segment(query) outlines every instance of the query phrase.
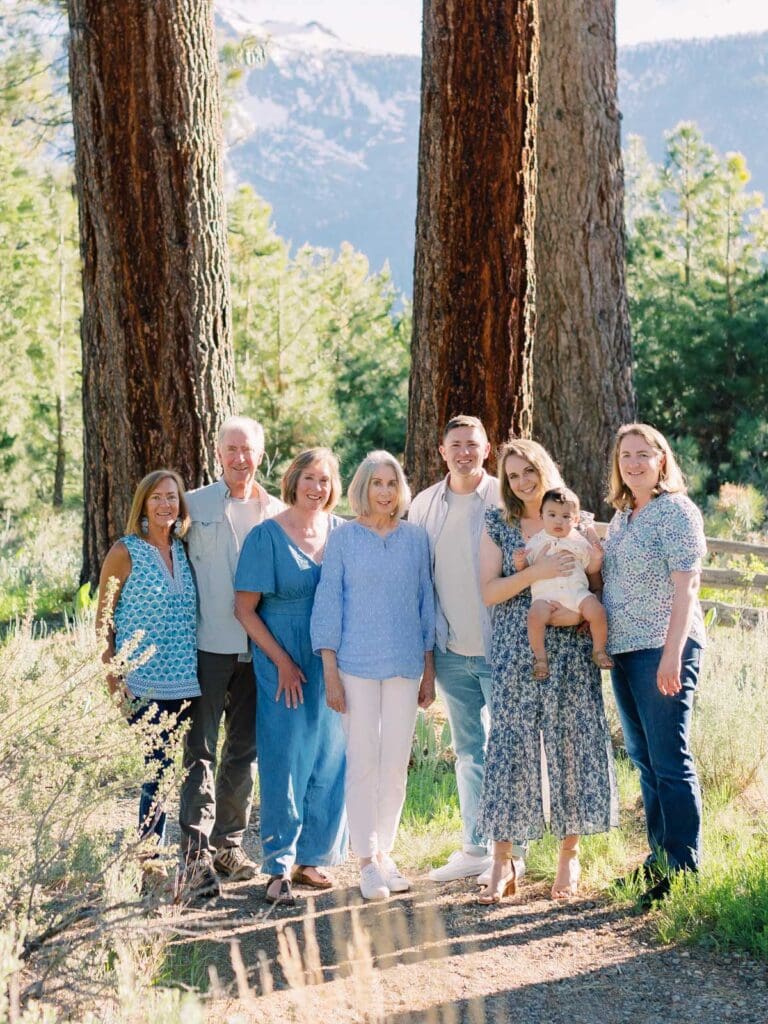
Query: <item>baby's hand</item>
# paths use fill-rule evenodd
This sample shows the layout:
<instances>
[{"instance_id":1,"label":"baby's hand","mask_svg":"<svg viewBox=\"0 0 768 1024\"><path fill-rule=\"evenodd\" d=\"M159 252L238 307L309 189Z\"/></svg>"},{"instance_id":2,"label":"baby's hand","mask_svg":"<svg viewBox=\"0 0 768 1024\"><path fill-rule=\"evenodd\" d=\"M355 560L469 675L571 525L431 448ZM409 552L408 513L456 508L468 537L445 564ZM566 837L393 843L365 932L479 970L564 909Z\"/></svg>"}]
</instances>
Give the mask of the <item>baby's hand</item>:
<instances>
[{"instance_id":1,"label":"baby's hand","mask_svg":"<svg viewBox=\"0 0 768 1024\"><path fill-rule=\"evenodd\" d=\"M513 562L516 573L522 571L528 566L527 555L527 550L524 548L518 548L513 553Z\"/></svg>"}]
</instances>

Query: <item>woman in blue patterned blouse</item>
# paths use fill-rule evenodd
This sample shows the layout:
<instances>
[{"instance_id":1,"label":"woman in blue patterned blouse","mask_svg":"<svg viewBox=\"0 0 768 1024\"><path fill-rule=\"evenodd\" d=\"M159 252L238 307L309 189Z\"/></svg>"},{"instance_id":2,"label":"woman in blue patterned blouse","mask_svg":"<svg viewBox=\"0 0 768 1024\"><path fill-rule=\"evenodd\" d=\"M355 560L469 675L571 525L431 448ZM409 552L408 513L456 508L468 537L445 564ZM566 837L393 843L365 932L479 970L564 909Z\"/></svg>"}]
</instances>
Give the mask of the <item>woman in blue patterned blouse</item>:
<instances>
[{"instance_id":1,"label":"woman in blue patterned blouse","mask_svg":"<svg viewBox=\"0 0 768 1024\"><path fill-rule=\"evenodd\" d=\"M641 423L620 427L612 456L610 500L616 509L605 540L604 599L609 625L608 651L614 656L613 685L627 750L639 772L651 854L632 876L650 885L641 902L647 907L670 891L669 872L698 869L701 849L701 794L689 742L691 713L706 633L697 596L702 556L707 551L701 514L687 496L684 480L667 441L656 429Z\"/></svg>"},{"instance_id":2,"label":"woman in blue patterned blouse","mask_svg":"<svg viewBox=\"0 0 768 1024\"><path fill-rule=\"evenodd\" d=\"M407 772L417 707L427 708L435 698L433 656L435 619L428 539L425 529L400 519L409 505L410 491L397 460L385 451L371 452L357 469L347 494L357 518L333 531L329 537L311 620L312 647L322 655L327 705L343 715L347 762L345 792L351 844L361 866L360 889L365 899L385 899L393 892L405 892L411 885L398 871L391 854L405 796Z\"/></svg>"},{"instance_id":3,"label":"woman in blue patterned blouse","mask_svg":"<svg viewBox=\"0 0 768 1024\"><path fill-rule=\"evenodd\" d=\"M164 840L165 814L157 797L161 775L171 766L168 749L173 731L187 718L190 700L201 695L197 678L196 637L196 586L181 542L190 522L181 478L172 470L161 469L148 474L136 488L124 536L112 546L105 559L100 576L97 624L100 628L106 616L110 618L102 660L109 666L116 655L128 655L128 665L124 675L111 671L106 678L111 695L122 698L129 723L146 723L152 745L144 757L152 777L142 785L139 810L139 835L142 840L155 834L161 844ZM137 641L139 630L144 635Z\"/></svg>"}]
</instances>

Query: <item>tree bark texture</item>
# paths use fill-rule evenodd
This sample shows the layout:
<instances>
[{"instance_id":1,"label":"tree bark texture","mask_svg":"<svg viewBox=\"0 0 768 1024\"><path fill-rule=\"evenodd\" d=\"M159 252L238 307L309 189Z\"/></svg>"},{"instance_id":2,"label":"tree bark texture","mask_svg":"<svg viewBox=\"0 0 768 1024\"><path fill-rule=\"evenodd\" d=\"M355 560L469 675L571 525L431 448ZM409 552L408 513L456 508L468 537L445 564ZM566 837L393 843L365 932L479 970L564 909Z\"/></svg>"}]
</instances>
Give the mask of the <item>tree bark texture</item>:
<instances>
[{"instance_id":1,"label":"tree bark texture","mask_svg":"<svg viewBox=\"0 0 768 1024\"><path fill-rule=\"evenodd\" d=\"M635 418L635 406L631 375L631 340L624 271L625 243L623 212L624 189L617 90L614 0L538 0L540 43L537 146L538 173L535 222L536 332L533 357L534 433L560 464L566 481L579 493L584 507L604 514L608 457L616 427Z\"/></svg>"},{"instance_id":2,"label":"tree bark texture","mask_svg":"<svg viewBox=\"0 0 768 1024\"><path fill-rule=\"evenodd\" d=\"M231 411L234 392L225 214L222 187L219 77L211 0L69 0L70 66L83 275L84 309L82 325L84 428L84 489L85 511L83 580L95 580L107 548L123 531L135 485L149 471L164 465L178 470L189 488L213 479L215 435L224 416Z\"/></svg>"},{"instance_id":3,"label":"tree bark texture","mask_svg":"<svg viewBox=\"0 0 768 1024\"><path fill-rule=\"evenodd\" d=\"M445 422L457 413L477 415L485 422L491 442L501 442L511 433L527 435L531 426L531 375L530 330L533 253L531 236L535 179L534 157L536 30L533 0L425 0L412 349L406 466L415 491L437 480L443 470L437 449Z\"/></svg>"}]
</instances>

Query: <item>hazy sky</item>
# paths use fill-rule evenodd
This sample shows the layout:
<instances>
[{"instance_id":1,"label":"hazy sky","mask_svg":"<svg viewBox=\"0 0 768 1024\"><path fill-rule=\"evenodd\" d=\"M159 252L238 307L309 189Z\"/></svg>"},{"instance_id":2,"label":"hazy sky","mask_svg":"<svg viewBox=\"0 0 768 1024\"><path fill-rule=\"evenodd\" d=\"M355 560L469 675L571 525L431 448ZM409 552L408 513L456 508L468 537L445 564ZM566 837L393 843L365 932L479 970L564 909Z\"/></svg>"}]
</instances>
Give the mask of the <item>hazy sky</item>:
<instances>
[{"instance_id":1,"label":"hazy sky","mask_svg":"<svg viewBox=\"0 0 768 1024\"><path fill-rule=\"evenodd\" d=\"M389 0L381 4L363 4L358 0L238 0L229 0L230 6L248 10L252 17L304 22L316 19L347 41L365 48L408 53L419 53L422 0ZM665 38L707 37L743 32L768 30L768 0L617 0L618 37L620 45Z\"/></svg>"}]
</instances>

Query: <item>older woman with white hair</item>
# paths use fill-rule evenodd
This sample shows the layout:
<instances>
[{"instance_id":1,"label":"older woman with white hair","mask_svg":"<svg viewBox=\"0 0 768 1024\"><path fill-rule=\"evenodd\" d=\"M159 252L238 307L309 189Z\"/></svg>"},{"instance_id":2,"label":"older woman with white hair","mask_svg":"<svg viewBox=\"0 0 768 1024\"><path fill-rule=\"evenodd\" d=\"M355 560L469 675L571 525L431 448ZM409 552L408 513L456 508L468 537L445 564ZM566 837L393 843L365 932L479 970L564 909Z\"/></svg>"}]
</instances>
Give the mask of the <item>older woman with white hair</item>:
<instances>
[{"instance_id":1,"label":"older woman with white hair","mask_svg":"<svg viewBox=\"0 0 768 1024\"><path fill-rule=\"evenodd\" d=\"M322 655L327 704L343 715L347 763L345 792L351 844L361 866L360 890L365 899L385 899L393 892L404 892L410 887L391 857L406 791L407 770L417 709L429 706L434 699L433 655L435 620L428 539L425 529L401 520L410 503L410 491L399 463L389 452L375 450L358 466L347 495L357 518L330 533L312 614L311 631L313 648Z\"/></svg>"}]
</instances>

